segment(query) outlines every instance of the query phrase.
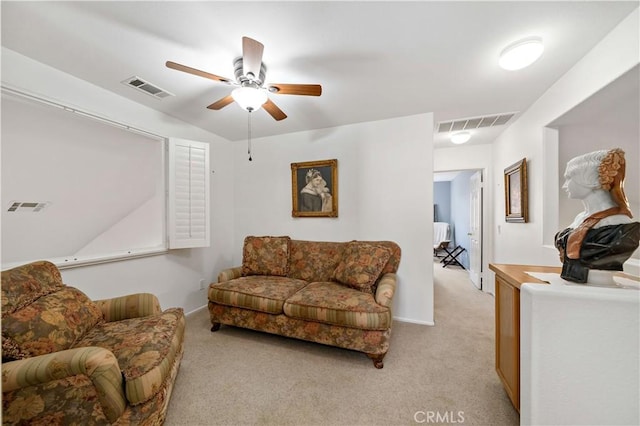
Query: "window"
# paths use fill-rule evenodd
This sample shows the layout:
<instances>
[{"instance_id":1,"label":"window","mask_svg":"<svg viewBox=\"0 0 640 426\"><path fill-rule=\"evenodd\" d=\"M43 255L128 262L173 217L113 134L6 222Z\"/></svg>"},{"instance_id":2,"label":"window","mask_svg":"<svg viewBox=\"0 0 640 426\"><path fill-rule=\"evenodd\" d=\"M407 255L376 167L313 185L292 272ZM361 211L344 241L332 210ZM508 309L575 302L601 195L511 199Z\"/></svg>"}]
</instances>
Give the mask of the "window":
<instances>
[{"instance_id":1,"label":"window","mask_svg":"<svg viewBox=\"0 0 640 426\"><path fill-rule=\"evenodd\" d=\"M2 269L40 259L47 259L62 267L68 267L164 253L170 248L196 247L209 245L209 157L208 144L179 140L174 141L59 104L20 93L3 87L2 102ZM176 169L176 180L167 174ZM175 156L171 149L177 141ZM175 194L175 202L166 196ZM175 188L166 186L175 183Z\"/></svg>"}]
</instances>

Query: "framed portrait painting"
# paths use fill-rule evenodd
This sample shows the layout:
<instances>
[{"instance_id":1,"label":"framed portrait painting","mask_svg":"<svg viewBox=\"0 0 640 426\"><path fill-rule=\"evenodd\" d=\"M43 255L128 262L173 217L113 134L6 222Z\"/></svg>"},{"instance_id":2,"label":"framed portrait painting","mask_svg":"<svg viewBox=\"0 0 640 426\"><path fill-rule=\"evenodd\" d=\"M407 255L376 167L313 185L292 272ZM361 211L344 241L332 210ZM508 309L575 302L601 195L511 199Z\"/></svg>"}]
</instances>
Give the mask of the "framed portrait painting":
<instances>
[{"instance_id":1,"label":"framed portrait painting","mask_svg":"<svg viewBox=\"0 0 640 426\"><path fill-rule=\"evenodd\" d=\"M524 223L528 222L528 204L527 181L527 177L526 158L510 166L504 170L505 200L505 218L506 222L517 222Z\"/></svg>"},{"instance_id":2,"label":"framed portrait painting","mask_svg":"<svg viewBox=\"0 0 640 426\"><path fill-rule=\"evenodd\" d=\"M338 192L337 169L337 159L295 163L291 163L292 183L292 217L338 217Z\"/></svg>"}]
</instances>

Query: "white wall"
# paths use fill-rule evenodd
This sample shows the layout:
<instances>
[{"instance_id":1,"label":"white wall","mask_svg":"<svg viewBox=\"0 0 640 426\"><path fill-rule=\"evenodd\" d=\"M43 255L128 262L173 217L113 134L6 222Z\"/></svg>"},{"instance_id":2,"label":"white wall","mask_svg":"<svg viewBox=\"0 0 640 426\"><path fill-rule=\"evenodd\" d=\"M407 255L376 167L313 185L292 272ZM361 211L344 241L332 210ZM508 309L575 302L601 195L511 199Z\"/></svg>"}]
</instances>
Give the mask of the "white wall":
<instances>
[{"instance_id":1,"label":"white wall","mask_svg":"<svg viewBox=\"0 0 640 426\"><path fill-rule=\"evenodd\" d=\"M104 298L136 292L149 292L159 295L162 307L181 306L188 312L206 304L206 292L199 289L199 280L214 281L219 271L231 265L231 255L235 243L233 235L233 200L234 168L230 159L233 155L233 145L223 138L126 99L79 79L32 60L3 47L2 52L2 83L29 92L126 124L163 136L170 136L207 142L211 145L211 167L216 173L212 174L211 187L212 213L211 248L174 250L166 254L144 258L63 270L63 278L66 283L82 290L92 298Z\"/></svg>"},{"instance_id":2,"label":"white wall","mask_svg":"<svg viewBox=\"0 0 640 426\"><path fill-rule=\"evenodd\" d=\"M498 137L493 145L496 204L494 220L497 225L493 235L494 251L491 262L502 263L539 264L556 266L560 265L555 247L543 247L544 227L544 211L557 210L557 197L545 197L545 180L550 163L545 156L543 139L544 127L639 63L639 11L636 9L542 96L515 122ZM504 223L504 200L496 194L503 194L503 169L524 157L528 159L529 208L530 223Z\"/></svg>"},{"instance_id":3,"label":"white wall","mask_svg":"<svg viewBox=\"0 0 640 426\"><path fill-rule=\"evenodd\" d=\"M628 166L626 170L625 190L632 212L637 216L640 212L640 168L636 166L640 163L640 127L638 122L640 115L640 65L637 65L555 122L558 131L559 171L557 184L560 188L564 182L564 173L567 162L576 156L589 152L603 149L620 148L624 150ZM565 226L571 223L577 214L583 211L584 207L579 200L569 199L565 191L559 191L559 225ZM640 251L636 251L636 258L640 255Z\"/></svg>"},{"instance_id":4,"label":"white wall","mask_svg":"<svg viewBox=\"0 0 640 426\"><path fill-rule=\"evenodd\" d=\"M431 255L433 208L432 164L433 114L423 114L413 116L263 138L253 140L253 162L248 162L246 141L234 142L235 183L234 262L239 265L241 261L243 239L247 235L288 235L295 239L331 241L368 240L394 240L403 249L398 275L399 282L393 316L402 320L426 324L433 324L433 285ZM331 159L338 159L338 218L292 218L291 163Z\"/></svg>"},{"instance_id":5,"label":"white wall","mask_svg":"<svg viewBox=\"0 0 640 426\"><path fill-rule=\"evenodd\" d=\"M243 238L247 235L286 234L295 238L346 241L353 239L389 239L397 242L403 250L395 312L397 318L424 324L433 324L433 284L430 260L432 234L432 164L433 116L428 114L254 140L253 162L247 162L246 144L231 142L128 100L9 50L2 48L2 82L7 85L157 134L204 141L211 143L212 185L212 248L171 251L165 255L63 270L64 281L81 289L94 299L147 290L158 295L163 306L181 306L190 311L206 304L206 292L199 289L199 280L213 281L221 269L240 263ZM338 158L338 177L339 218L291 218L291 162Z\"/></svg>"}]
</instances>

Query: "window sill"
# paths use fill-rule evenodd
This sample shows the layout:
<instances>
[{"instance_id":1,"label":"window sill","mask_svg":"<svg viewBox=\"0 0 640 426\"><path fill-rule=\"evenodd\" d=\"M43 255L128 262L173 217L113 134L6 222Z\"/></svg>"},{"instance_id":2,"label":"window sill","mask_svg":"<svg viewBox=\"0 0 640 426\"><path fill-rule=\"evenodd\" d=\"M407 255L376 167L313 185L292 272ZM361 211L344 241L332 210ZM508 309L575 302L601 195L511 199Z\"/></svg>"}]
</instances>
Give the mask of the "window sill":
<instances>
[{"instance_id":1,"label":"window sill","mask_svg":"<svg viewBox=\"0 0 640 426\"><path fill-rule=\"evenodd\" d=\"M169 251L166 247L156 248L122 252L105 255L86 257L72 257L74 256L55 258L45 259L56 265L60 270L106 263L122 261L165 254ZM2 265L2 270L10 269L19 266L32 262L37 260L14 262Z\"/></svg>"}]
</instances>

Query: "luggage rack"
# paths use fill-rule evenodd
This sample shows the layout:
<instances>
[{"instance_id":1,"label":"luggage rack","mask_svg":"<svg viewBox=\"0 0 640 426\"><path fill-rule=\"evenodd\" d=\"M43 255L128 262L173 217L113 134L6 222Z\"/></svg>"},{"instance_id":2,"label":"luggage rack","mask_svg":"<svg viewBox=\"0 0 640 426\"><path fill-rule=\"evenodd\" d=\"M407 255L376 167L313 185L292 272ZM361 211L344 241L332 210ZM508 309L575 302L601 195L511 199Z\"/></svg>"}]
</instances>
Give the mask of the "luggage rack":
<instances>
[{"instance_id":1,"label":"luggage rack","mask_svg":"<svg viewBox=\"0 0 640 426\"><path fill-rule=\"evenodd\" d=\"M457 245L454 249L450 251L446 246L440 247L448 254L439 262L443 264L443 268L451 265L455 265L459 266L463 269L465 269L463 265L456 258L466 250L463 246Z\"/></svg>"}]
</instances>

